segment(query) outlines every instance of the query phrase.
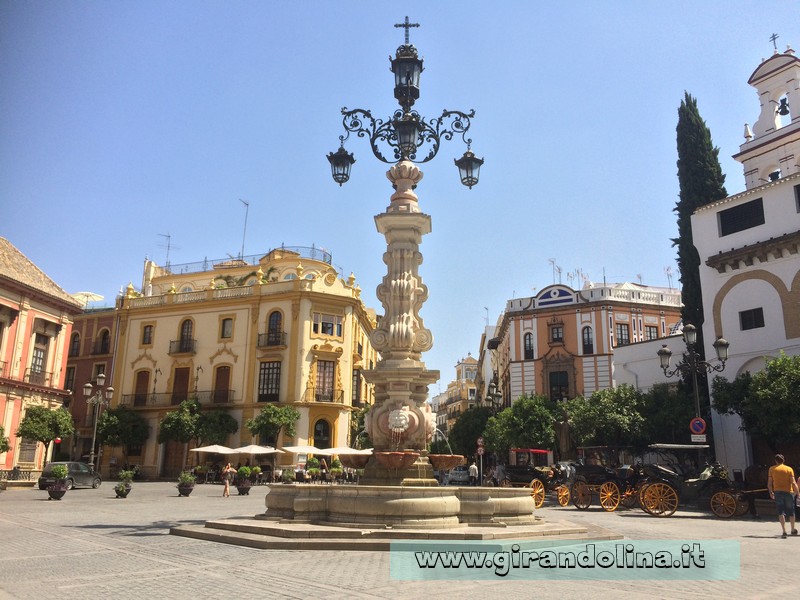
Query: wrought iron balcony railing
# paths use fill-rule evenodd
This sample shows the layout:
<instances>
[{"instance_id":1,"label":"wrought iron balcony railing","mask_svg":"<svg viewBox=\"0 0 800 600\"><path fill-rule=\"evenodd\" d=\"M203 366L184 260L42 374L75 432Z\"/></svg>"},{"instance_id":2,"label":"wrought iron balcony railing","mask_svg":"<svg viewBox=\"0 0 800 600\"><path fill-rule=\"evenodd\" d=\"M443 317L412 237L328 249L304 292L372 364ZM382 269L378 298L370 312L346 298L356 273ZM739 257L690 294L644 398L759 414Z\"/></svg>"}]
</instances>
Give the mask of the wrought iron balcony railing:
<instances>
[{"instance_id":1,"label":"wrought iron balcony railing","mask_svg":"<svg viewBox=\"0 0 800 600\"><path fill-rule=\"evenodd\" d=\"M259 348L275 346L286 346L286 332L272 331L271 332L263 333L258 335L257 346Z\"/></svg>"},{"instance_id":2,"label":"wrought iron balcony railing","mask_svg":"<svg viewBox=\"0 0 800 600\"><path fill-rule=\"evenodd\" d=\"M53 373L49 372L39 371L32 369L26 369L25 381L32 384L50 387Z\"/></svg>"},{"instance_id":3,"label":"wrought iron balcony railing","mask_svg":"<svg viewBox=\"0 0 800 600\"><path fill-rule=\"evenodd\" d=\"M344 390L340 389L334 390L321 388L314 386L309 386L306 390L304 396L304 402L322 402L343 404L344 394Z\"/></svg>"},{"instance_id":4,"label":"wrought iron balcony railing","mask_svg":"<svg viewBox=\"0 0 800 600\"><path fill-rule=\"evenodd\" d=\"M233 403L236 398L236 394L235 390L224 389L222 390L201 390L193 392L181 392L126 394L122 396L121 404L126 406L135 408L140 407L157 407L172 406L180 404L180 402L189 398L196 398L200 403L205 405L212 404L226 404Z\"/></svg>"},{"instance_id":5,"label":"wrought iron balcony railing","mask_svg":"<svg viewBox=\"0 0 800 600\"><path fill-rule=\"evenodd\" d=\"M169 352L170 355L179 354L196 354L196 340L192 339L182 339L178 340L170 341Z\"/></svg>"}]
</instances>

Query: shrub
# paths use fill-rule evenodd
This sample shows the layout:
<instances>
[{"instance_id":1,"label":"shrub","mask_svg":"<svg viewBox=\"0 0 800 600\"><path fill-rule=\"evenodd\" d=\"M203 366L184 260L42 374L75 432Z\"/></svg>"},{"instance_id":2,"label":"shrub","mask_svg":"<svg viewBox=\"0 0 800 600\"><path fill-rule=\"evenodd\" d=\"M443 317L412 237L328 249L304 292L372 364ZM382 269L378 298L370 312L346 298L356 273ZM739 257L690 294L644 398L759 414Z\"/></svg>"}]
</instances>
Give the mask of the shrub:
<instances>
[{"instance_id":1,"label":"shrub","mask_svg":"<svg viewBox=\"0 0 800 600\"><path fill-rule=\"evenodd\" d=\"M184 471L179 474L178 480L179 485L194 485L196 481L195 477L190 471Z\"/></svg>"},{"instance_id":2,"label":"shrub","mask_svg":"<svg viewBox=\"0 0 800 600\"><path fill-rule=\"evenodd\" d=\"M63 480L67 479L68 473L68 468L64 465L54 465L51 470L51 472L56 481Z\"/></svg>"},{"instance_id":3,"label":"shrub","mask_svg":"<svg viewBox=\"0 0 800 600\"><path fill-rule=\"evenodd\" d=\"M135 474L135 470L120 470L118 474L118 478L119 482L125 484L125 483L129 484L133 481Z\"/></svg>"}]
</instances>

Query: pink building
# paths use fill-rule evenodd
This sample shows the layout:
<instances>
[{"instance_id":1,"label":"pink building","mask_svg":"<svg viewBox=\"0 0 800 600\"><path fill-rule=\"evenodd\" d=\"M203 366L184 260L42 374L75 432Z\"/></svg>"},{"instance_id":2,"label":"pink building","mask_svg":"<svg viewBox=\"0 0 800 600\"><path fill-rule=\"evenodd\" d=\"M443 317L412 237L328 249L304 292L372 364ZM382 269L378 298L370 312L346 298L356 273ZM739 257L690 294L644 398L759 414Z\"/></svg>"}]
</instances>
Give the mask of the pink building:
<instances>
[{"instance_id":1,"label":"pink building","mask_svg":"<svg viewBox=\"0 0 800 600\"><path fill-rule=\"evenodd\" d=\"M18 438L15 433L28 407L37 405L55 409L70 401L70 392L65 389L66 366L68 347L74 316L82 312L81 304L56 284L5 238L0 238L0 422L12 448L8 452L0 453L0 469L10 469L17 465L24 470L39 470L48 458L43 445L35 441Z\"/></svg>"}]
</instances>

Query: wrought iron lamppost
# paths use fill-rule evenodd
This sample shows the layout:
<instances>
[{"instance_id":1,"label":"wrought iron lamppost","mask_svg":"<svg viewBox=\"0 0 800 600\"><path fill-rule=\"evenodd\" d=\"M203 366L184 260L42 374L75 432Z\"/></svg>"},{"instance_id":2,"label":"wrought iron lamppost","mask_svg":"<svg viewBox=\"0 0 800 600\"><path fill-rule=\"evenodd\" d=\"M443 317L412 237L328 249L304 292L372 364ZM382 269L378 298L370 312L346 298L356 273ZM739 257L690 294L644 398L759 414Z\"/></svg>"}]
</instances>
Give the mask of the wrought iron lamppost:
<instances>
[{"instance_id":1,"label":"wrought iron lamppost","mask_svg":"<svg viewBox=\"0 0 800 600\"><path fill-rule=\"evenodd\" d=\"M103 373L97 375L96 381L97 385L97 391L93 395L93 388L92 384L87 382L83 387L87 405L91 405L94 407L93 428L92 444L90 454L90 463L94 471L96 471L95 458L95 449L98 419L101 407L109 405L114 393L114 389L110 386L103 390L106 377Z\"/></svg>"},{"instance_id":2,"label":"wrought iron lamppost","mask_svg":"<svg viewBox=\"0 0 800 600\"><path fill-rule=\"evenodd\" d=\"M423 69L423 60L419 58L417 49L409 43L409 29L420 25L410 23L407 16L404 23L394 26L405 28L405 43L398 48L394 59L390 58L392 71L395 77L394 95L401 107L389 119L375 119L369 110L342 108L343 124L346 134L339 136L340 149L327 155L332 171L332 177L340 186L349 180L351 167L355 161L353 154L346 151L343 145L351 133L368 138L374 156L385 163L391 164L406 161L421 163L428 162L436 156L442 140L450 140L458 134L466 144L467 149L462 157L454 161L459 171L461 182L470 189L478 183L480 168L484 161L476 157L470 150L472 140L466 137L474 111L466 112L444 110L441 115L428 121L412 108L420 93L420 76Z\"/></svg>"},{"instance_id":3,"label":"wrought iron lamppost","mask_svg":"<svg viewBox=\"0 0 800 600\"><path fill-rule=\"evenodd\" d=\"M672 377L678 375L691 375L693 379L694 396L696 416L700 418L700 404L697 377L699 372L720 372L724 370L728 356L729 342L720 336L713 344L720 364L712 364L701 359L695 348L697 340L697 331L695 326L691 324L686 324L683 329L684 340L686 344L687 350L683 355L683 360L675 366L673 370L669 370L672 352L665 343L657 352L660 360L660 365L667 377Z\"/></svg>"},{"instance_id":4,"label":"wrought iron lamppost","mask_svg":"<svg viewBox=\"0 0 800 600\"><path fill-rule=\"evenodd\" d=\"M496 384L493 382L489 383L487 392L486 396L490 403L492 409L493 415L496 415L501 405L502 399L502 395L499 390Z\"/></svg>"}]
</instances>

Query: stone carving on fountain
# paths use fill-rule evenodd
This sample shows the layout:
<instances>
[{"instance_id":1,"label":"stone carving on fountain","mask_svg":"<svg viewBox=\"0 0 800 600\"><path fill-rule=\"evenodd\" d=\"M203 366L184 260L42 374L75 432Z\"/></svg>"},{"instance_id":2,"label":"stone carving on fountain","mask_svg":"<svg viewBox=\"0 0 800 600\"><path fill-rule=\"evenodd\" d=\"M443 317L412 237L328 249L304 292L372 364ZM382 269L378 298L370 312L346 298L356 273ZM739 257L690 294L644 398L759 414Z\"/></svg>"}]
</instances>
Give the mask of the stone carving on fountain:
<instances>
[{"instance_id":1,"label":"stone carving on fountain","mask_svg":"<svg viewBox=\"0 0 800 600\"><path fill-rule=\"evenodd\" d=\"M435 485L432 468L425 457L427 445L435 428L435 418L427 402L428 386L439 380L439 371L428 371L420 355L433 347L433 335L425 326L419 312L428 297L428 290L417 271L423 260L419 247L423 236L431 231L431 218L420 211L414 188L422 177L422 172L410 161L401 161L389 169L387 176L396 190L386 211L375 217L377 228L386 237L387 249L383 257L388 272L375 292L385 310L370 338L373 346L382 356L374 370L364 372L365 379L375 386L375 405L368 415L366 427L377 452L404 451L422 453L422 457L404 472L387 473L386 469L378 467L377 460L369 462L365 475L367 484L394 485ZM391 425L401 414L405 424L401 433Z\"/></svg>"}]
</instances>

